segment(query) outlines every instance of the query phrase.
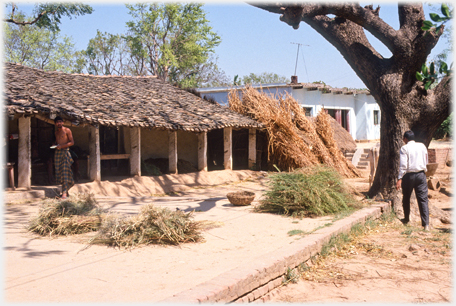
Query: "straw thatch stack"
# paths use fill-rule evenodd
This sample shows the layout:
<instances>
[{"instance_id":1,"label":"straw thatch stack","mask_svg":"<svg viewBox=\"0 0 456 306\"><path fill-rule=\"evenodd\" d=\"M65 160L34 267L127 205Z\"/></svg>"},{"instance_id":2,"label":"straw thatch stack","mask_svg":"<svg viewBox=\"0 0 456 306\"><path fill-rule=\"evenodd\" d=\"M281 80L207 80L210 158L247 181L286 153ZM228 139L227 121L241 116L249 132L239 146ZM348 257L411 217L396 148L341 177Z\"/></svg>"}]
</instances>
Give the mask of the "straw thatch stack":
<instances>
[{"instance_id":1,"label":"straw thatch stack","mask_svg":"<svg viewBox=\"0 0 456 306\"><path fill-rule=\"evenodd\" d=\"M264 124L266 128L269 141L269 160L283 170L291 170L317 164L324 164L334 168L345 177L359 177L358 171L343 155L334 140L334 132L330 122L330 116L323 111L319 113L314 123L306 117L304 112L295 99L288 95L283 98L276 99L269 95L260 92L250 87L246 87L242 92L242 99L235 90L230 91L228 99L230 109L250 117Z\"/></svg>"}]
</instances>

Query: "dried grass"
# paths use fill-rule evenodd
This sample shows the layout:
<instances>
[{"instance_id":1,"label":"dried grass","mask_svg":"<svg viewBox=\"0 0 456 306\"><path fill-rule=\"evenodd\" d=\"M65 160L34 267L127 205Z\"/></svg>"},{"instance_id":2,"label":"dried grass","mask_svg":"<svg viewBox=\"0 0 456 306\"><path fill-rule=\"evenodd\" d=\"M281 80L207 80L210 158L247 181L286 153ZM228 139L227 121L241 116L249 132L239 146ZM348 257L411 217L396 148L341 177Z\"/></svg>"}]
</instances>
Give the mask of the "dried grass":
<instances>
[{"instance_id":1,"label":"dried grass","mask_svg":"<svg viewBox=\"0 0 456 306\"><path fill-rule=\"evenodd\" d=\"M297 101L287 94L284 98L276 99L251 87L246 87L242 92L242 100L235 90L229 91L228 100L230 109L250 117L264 124L268 135L268 145L269 161L276 165L281 169L288 171L317 164L323 164L333 167L342 175L348 178L361 176L357 170L343 155L334 140L334 132L330 122L330 116L323 111L318 114L314 124L307 117Z\"/></svg>"},{"instance_id":2,"label":"dried grass","mask_svg":"<svg viewBox=\"0 0 456 306\"><path fill-rule=\"evenodd\" d=\"M181 243L201 241L202 237L199 232L200 228L199 223L192 221L192 212L188 213L181 211L172 211L167 208L156 207L151 204L142 207L139 214L131 217L125 217L113 214L106 216L96 236L90 240L89 244L106 244L117 247L129 248L143 244L170 244L177 245Z\"/></svg>"},{"instance_id":3,"label":"dried grass","mask_svg":"<svg viewBox=\"0 0 456 306\"><path fill-rule=\"evenodd\" d=\"M29 221L28 230L43 235L63 235L80 234L97 230L101 223L101 215L103 211L99 206L95 199L93 194L78 194L69 196L66 200L46 199L42 205L37 216Z\"/></svg>"}]
</instances>

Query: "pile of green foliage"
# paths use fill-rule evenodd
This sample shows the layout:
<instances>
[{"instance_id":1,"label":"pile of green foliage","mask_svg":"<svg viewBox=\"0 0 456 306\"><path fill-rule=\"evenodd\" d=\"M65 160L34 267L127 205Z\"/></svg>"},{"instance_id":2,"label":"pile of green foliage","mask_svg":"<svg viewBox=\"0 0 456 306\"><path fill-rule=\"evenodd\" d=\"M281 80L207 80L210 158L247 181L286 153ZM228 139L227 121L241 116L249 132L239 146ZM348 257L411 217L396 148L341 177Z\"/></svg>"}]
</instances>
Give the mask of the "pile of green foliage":
<instances>
[{"instance_id":1,"label":"pile of green foliage","mask_svg":"<svg viewBox=\"0 0 456 306\"><path fill-rule=\"evenodd\" d=\"M270 185L271 190L267 191L264 198L256 209L258 212L266 212L289 215L299 217L310 217L334 214L361 206L344 187L342 178L339 173L332 168L322 165L317 165L296 170L293 172L280 172L271 176Z\"/></svg>"},{"instance_id":2,"label":"pile of green foliage","mask_svg":"<svg viewBox=\"0 0 456 306\"><path fill-rule=\"evenodd\" d=\"M77 194L71 196L64 200L52 199L46 199L43 203L39 211L38 215L29 222L28 230L43 235L63 235L80 234L97 230L101 223L101 215L103 211L99 206L94 198L93 194Z\"/></svg>"},{"instance_id":3,"label":"pile of green foliage","mask_svg":"<svg viewBox=\"0 0 456 306\"><path fill-rule=\"evenodd\" d=\"M143 244L171 244L176 245L187 242L197 242L202 238L199 232L200 228L200 224L191 220L192 212L188 213L181 211L173 211L167 208L156 207L151 204L142 207L140 213L137 215L126 217L114 215L109 215L104 219L97 235L89 241L92 244L107 244L111 246L128 248Z\"/></svg>"}]
</instances>

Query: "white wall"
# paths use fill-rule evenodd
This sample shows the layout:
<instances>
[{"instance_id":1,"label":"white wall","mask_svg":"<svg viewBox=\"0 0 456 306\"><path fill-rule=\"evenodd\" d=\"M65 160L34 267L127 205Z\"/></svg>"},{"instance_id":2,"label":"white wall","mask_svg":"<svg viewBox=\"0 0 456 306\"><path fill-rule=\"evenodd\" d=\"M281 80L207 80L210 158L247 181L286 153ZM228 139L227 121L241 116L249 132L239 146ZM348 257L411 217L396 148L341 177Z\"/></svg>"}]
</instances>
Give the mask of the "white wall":
<instances>
[{"instance_id":1,"label":"white wall","mask_svg":"<svg viewBox=\"0 0 456 306\"><path fill-rule=\"evenodd\" d=\"M364 94L359 94L355 96L357 128L356 131L356 139L361 140L371 140L380 139L380 126L381 114L380 109L373 96ZM374 110L379 110L379 120L377 125L374 125Z\"/></svg>"},{"instance_id":2,"label":"white wall","mask_svg":"<svg viewBox=\"0 0 456 306\"><path fill-rule=\"evenodd\" d=\"M298 102L302 107L312 108L311 116L316 117L323 108L328 109L340 109L349 111L349 118L350 134L355 140L356 138L357 122L356 117L354 97L353 95L349 95L329 93L323 93L319 90L315 90L309 91L304 88L299 89L293 89L292 95Z\"/></svg>"},{"instance_id":3,"label":"white wall","mask_svg":"<svg viewBox=\"0 0 456 306\"><path fill-rule=\"evenodd\" d=\"M350 135L356 140L374 140L380 138L380 124L374 125L373 116L374 118L373 110L379 110L379 124L380 122L380 108L371 95L363 94L345 94L323 93L319 90L308 90L305 88L296 88L279 86L277 87L271 86L262 88L264 92L271 93L275 96L289 93L302 107L311 108L311 116L317 116L318 112L324 107L326 109L340 109L349 111L349 115ZM225 88L221 92L219 88L214 90L203 88L201 91L201 96L211 96L219 103L227 106L229 88Z\"/></svg>"},{"instance_id":4,"label":"white wall","mask_svg":"<svg viewBox=\"0 0 456 306\"><path fill-rule=\"evenodd\" d=\"M226 106L228 106L228 94L231 88L227 88L222 91L218 90L211 91L210 89L202 88L204 89L199 89L200 91L201 97L206 97L207 98L211 97L220 104ZM291 95L291 88L289 87L266 87L262 88L258 87L257 89L259 90L261 89L264 93L272 95L276 98L280 96L282 96L286 93L290 93ZM239 94L241 93L242 98L242 94L240 90L236 92Z\"/></svg>"}]
</instances>

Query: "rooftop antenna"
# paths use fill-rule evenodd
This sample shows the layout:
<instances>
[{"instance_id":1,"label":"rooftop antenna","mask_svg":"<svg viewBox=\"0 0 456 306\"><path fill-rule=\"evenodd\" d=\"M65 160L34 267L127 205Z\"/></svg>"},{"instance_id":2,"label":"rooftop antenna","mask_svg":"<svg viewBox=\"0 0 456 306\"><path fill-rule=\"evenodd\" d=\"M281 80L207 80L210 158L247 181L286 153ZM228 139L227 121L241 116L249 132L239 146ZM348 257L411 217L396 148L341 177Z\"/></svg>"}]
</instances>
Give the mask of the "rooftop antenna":
<instances>
[{"instance_id":1,"label":"rooftop antenna","mask_svg":"<svg viewBox=\"0 0 456 306\"><path fill-rule=\"evenodd\" d=\"M300 46L308 46L310 45L306 45L299 43L291 42L291 44L295 44L298 45L297 54L296 60L295 69L294 75L296 75L297 66L299 51ZM307 71L305 63L305 60L304 63L306 71L306 75L307 75Z\"/></svg>"}]
</instances>

